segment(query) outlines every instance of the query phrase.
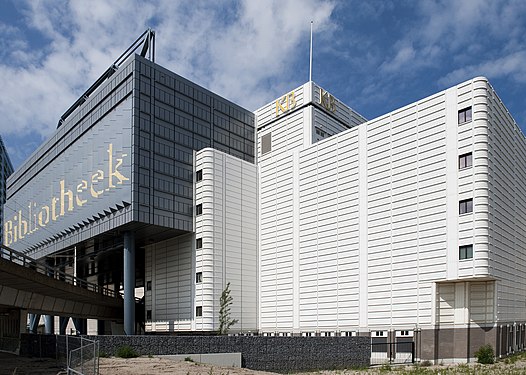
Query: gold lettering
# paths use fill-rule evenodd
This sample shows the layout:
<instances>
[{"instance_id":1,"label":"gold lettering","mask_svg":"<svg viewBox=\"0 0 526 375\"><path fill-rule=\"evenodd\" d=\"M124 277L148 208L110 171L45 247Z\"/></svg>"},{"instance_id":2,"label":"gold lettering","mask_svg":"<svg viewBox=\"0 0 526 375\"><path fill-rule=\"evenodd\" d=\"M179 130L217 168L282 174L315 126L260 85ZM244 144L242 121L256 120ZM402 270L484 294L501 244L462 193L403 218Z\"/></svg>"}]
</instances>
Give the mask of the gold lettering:
<instances>
[{"instance_id":1,"label":"gold lettering","mask_svg":"<svg viewBox=\"0 0 526 375\"><path fill-rule=\"evenodd\" d=\"M280 113L280 110L282 113L286 112L286 111L288 108L282 106L284 100L286 100L286 96L283 96L283 97L276 100L276 117L278 117Z\"/></svg>"},{"instance_id":2,"label":"gold lettering","mask_svg":"<svg viewBox=\"0 0 526 375\"><path fill-rule=\"evenodd\" d=\"M28 225L27 221L22 218L22 212L23 211L19 210L18 215L18 237L19 239L23 239L27 233Z\"/></svg>"},{"instance_id":3,"label":"gold lettering","mask_svg":"<svg viewBox=\"0 0 526 375\"><path fill-rule=\"evenodd\" d=\"M329 111L334 112L335 112L336 108L336 102L334 96L325 91L321 88L320 89L320 95L319 104Z\"/></svg>"},{"instance_id":4,"label":"gold lettering","mask_svg":"<svg viewBox=\"0 0 526 375\"><path fill-rule=\"evenodd\" d=\"M275 105L276 103L276 117L277 117L281 114L279 113L284 113L292 109L296 106L295 93L293 90L292 92L291 92L276 100Z\"/></svg>"},{"instance_id":5,"label":"gold lettering","mask_svg":"<svg viewBox=\"0 0 526 375\"><path fill-rule=\"evenodd\" d=\"M4 245L6 246L10 246L14 241L13 228L13 224L11 220L9 220L4 223L4 237L3 235L4 241Z\"/></svg>"},{"instance_id":6,"label":"gold lettering","mask_svg":"<svg viewBox=\"0 0 526 375\"><path fill-rule=\"evenodd\" d=\"M13 241L15 244L18 240L17 235L17 224L15 223L13 230ZM18 217L16 215L13 217L13 221L17 222Z\"/></svg>"},{"instance_id":7,"label":"gold lettering","mask_svg":"<svg viewBox=\"0 0 526 375\"><path fill-rule=\"evenodd\" d=\"M67 210L72 212L74 208L73 203L73 193L69 188L66 192L65 187L65 180L61 180L60 183L60 216L64 216L65 212L65 201L66 195L68 198L68 206Z\"/></svg>"},{"instance_id":8,"label":"gold lettering","mask_svg":"<svg viewBox=\"0 0 526 375\"><path fill-rule=\"evenodd\" d=\"M41 209L41 210L38 215L38 223L41 227L45 227L49 222L50 218L50 210L49 206L43 206ZM45 221L43 218L43 214L45 211Z\"/></svg>"},{"instance_id":9,"label":"gold lettering","mask_svg":"<svg viewBox=\"0 0 526 375\"><path fill-rule=\"evenodd\" d=\"M76 204L80 207L84 205L87 201L87 199L82 199L80 195L83 191L87 189L87 181L85 180L81 180L83 181L79 184L77 186L76 193L77 191L76 200Z\"/></svg>"},{"instance_id":10,"label":"gold lettering","mask_svg":"<svg viewBox=\"0 0 526 375\"><path fill-rule=\"evenodd\" d=\"M54 197L53 196L51 203L51 212L52 210L51 219L54 221L56 221L58 217L56 208L56 204L59 200L58 198Z\"/></svg>"},{"instance_id":11,"label":"gold lettering","mask_svg":"<svg viewBox=\"0 0 526 375\"><path fill-rule=\"evenodd\" d=\"M98 170L97 172L92 175L91 180L90 192L92 197L97 198L105 191L103 190L95 190L94 186L97 182L98 181L102 181L104 178L104 173L102 170Z\"/></svg>"},{"instance_id":12,"label":"gold lettering","mask_svg":"<svg viewBox=\"0 0 526 375\"><path fill-rule=\"evenodd\" d=\"M130 179L126 177L122 174L122 173L118 171L118 168L122 165L123 159L121 158L116 158L117 162L114 168L113 167L113 146L110 142L107 152L108 150L109 158L109 172L108 176L109 184L109 188L112 188L116 186L113 183L113 177L116 177L118 179L117 184L122 184L123 181L126 181ZM122 154L123 157L128 155L126 154Z\"/></svg>"}]
</instances>

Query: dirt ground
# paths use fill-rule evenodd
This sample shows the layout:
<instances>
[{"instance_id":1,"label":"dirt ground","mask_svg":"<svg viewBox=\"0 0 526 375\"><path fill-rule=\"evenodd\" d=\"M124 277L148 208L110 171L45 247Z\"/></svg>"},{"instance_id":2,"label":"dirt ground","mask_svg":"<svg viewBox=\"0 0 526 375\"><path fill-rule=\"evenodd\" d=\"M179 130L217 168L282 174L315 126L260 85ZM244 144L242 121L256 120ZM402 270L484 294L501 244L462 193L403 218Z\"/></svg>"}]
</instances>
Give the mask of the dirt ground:
<instances>
[{"instance_id":1,"label":"dirt ground","mask_svg":"<svg viewBox=\"0 0 526 375\"><path fill-rule=\"evenodd\" d=\"M164 358L152 358L144 357L125 359L112 357L110 358L100 358L100 375L143 375L166 374L197 375L276 375L269 372L256 371L242 368L222 367L183 361L176 361ZM475 364L470 365L418 367L377 367L363 370L318 371L309 373L295 374L296 375L403 375L407 374L422 375L448 375L459 374L482 375L526 375L526 361L524 357L514 361L501 361L497 364L484 366ZM0 375L23 375L27 374L36 375L55 375L66 373L57 364L55 360L47 359L26 358L0 352Z\"/></svg>"}]
</instances>

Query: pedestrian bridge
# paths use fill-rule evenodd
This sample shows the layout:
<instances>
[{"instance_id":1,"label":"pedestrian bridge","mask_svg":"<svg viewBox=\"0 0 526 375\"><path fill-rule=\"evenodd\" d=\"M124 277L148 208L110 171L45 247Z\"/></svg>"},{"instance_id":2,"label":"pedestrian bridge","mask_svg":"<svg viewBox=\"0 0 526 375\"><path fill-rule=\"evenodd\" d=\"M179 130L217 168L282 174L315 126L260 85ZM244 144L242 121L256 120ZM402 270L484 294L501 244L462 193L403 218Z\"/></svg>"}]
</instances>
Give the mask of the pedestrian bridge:
<instances>
[{"instance_id":1,"label":"pedestrian bridge","mask_svg":"<svg viewBox=\"0 0 526 375\"><path fill-rule=\"evenodd\" d=\"M35 314L44 314L78 318L87 318L104 320L123 321L123 300L118 292L103 287L55 270L46 265L0 244L0 314L8 314L14 310L26 310Z\"/></svg>"}]
</instances>

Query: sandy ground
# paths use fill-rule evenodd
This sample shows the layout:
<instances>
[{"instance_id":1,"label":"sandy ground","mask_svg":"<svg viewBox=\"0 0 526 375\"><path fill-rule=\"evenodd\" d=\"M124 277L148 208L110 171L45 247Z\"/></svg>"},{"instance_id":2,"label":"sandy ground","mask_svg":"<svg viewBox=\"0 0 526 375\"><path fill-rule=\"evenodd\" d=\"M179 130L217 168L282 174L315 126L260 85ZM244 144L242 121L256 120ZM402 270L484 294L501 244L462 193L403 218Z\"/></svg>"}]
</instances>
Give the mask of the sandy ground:
<instances>
[{"instance_id":1,"label":"sandy ground","mask_svg":"<svg viewBox=\"0 0 526 375\"><path fill-rule=\"evenodd\" d=\"M142 357L130 359L113 358L100 358L100 375L146 375L159 374L204 375L276 375L269 372L256 371L242 368L221 367L182 361L176 361L164 358L154 358ZM443 375L456 374L485 374L508 375L515 374L519 375L526 374L526 360L520 360L510 365L502 362L490 366L476 367L481 365L459 366L436 366L423 368L407 367L405 373L420 374L439 374ZM28 374L35 375L47 375L66 374L57 364L55 360L49 359L24 358L0 352L0 375ZM359 375L363 374L400 375L404 373L404 368L394 368L390 371L385 368L376 367L366 370L318 371L309 373L295 374L296 375Z\"/></svg>"}]
</instances>

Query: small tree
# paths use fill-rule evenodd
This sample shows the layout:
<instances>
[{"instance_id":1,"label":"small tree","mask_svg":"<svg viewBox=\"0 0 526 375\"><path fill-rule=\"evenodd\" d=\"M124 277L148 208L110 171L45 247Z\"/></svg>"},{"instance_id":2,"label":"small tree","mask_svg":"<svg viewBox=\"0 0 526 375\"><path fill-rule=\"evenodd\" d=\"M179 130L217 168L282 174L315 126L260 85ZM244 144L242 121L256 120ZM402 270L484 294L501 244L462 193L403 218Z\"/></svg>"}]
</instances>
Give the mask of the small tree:
<instances>
[{"instance_id":1,"label":"small tree","mask_svg":"<svg viewBox=\"0 0 526 375\"><path fill-rule=\"evenodd\" d=\"M230 282L228 282L220 297L219 325L219 334L223 335L228 333L230 327L237 323L239 321L236 319L230 319L230 306L232 303L233 298L230 294Z\"/></svg>"}]
</instances>

